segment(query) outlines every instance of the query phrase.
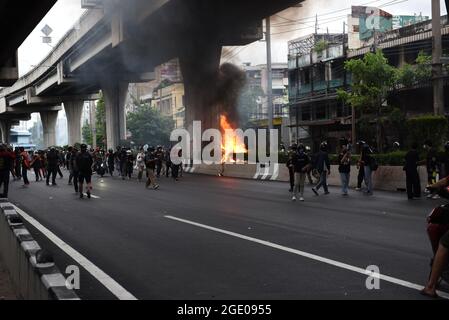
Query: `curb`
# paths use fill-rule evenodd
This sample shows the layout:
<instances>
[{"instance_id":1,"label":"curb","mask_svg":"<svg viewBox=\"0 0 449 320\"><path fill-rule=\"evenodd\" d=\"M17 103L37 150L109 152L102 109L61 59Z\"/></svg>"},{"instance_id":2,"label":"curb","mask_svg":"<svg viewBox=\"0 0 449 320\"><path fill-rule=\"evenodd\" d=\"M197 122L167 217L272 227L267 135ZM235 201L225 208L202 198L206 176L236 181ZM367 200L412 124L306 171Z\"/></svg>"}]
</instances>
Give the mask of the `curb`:
<instances>
[{"instance_id":1,"label":"curb","mask_svg":"<svg viewBox=\"0 0 449 320\"><path fill-rule=\"evenodd\" d=\"M8 270L14 287L19 297L26 300L80 300L74 291L66 288L66 279L56 266L52 256L46 251L42 249L29 232L25 226L21 218L12 205L7 199L0 199L0 254L7 270Z\"/></svg>"}]
</instances>

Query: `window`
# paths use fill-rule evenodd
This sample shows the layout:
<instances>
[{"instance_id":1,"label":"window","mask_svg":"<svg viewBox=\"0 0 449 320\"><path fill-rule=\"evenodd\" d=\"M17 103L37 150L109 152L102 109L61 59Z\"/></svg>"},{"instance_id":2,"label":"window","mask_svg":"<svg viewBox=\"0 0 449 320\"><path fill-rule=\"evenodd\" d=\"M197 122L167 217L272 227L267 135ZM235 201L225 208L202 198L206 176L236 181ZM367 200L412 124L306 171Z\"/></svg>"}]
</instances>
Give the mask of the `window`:
<instances>
[{"instance_id":1,"label":"window","mask_svg":"<svg viewBox=\"0 0 449 320\"><path fill-rule=\"evenodd\" d=\"M310 121L312 120L311 113L311 107L309 106L303 106L302 109L302 121Z\"/></svg>"}]
</instances>

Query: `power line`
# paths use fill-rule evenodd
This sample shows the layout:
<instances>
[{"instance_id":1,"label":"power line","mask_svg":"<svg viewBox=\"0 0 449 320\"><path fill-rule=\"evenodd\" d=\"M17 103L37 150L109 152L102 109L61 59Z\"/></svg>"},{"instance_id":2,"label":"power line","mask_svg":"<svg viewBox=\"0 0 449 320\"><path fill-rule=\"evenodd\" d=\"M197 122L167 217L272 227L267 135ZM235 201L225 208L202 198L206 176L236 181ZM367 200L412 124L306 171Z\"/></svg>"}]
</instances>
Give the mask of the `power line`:
<instances>
[{"instance_id":1,"label":"power line","mask_svg":"<svg viewBox=\"0 0 449 320\"><path fill-rule=\"evenodd\" d=\"M336 13L345 11L350 10L353 8L351 7L353 6L345 8L331 11L317 15L320 17L331 15ZM316 15L312 16L311 16L295 20L291 20L291 22L303 22L307 20L314 20L316 19ZM376 3L382 1L386 1L384 0L376 0L361 4L360 6L365 6ZM401 3L400 2L404 0L390 0L390 1L386 3L379 6L384 6L387 4L395 2ZM273 26L276 26L286 24L285 21L283 24L282 22L280 23L273 24Z\"/></svg>"},{"instance_id":2,"label":"power line","mask_svg":"<svg viewBox=\"0 0 449 320\"><path fill-rule=\"evenodd\" d=\"M341 15L339 16L331 17L324 19L321 20L321 22L324 26L333 22L337 22L348 15ZM298 31L314 28L316 26L307 26L309 27L304 27L300 28L277 32L278 33L272 33L272 35L276 35L288 33ZM398 4L409 1L410 0L393 0L380 5L379 4L379 8L385 7ZM299 22L295 24L294 23L286 24L279 24L276 26L277 28L290 26L297 25ZM349 9L341 9L333 12L332 13L334 13L342 11L347 10ZM332 14L330 13L329 13L325 15L327 15ZM376 2L380 0L378 0L377 1L373 1ZM303 24L305 23L301 23L299 24ZM317 16L320 17L320 15Z\"/></svg>"}]
</instances>

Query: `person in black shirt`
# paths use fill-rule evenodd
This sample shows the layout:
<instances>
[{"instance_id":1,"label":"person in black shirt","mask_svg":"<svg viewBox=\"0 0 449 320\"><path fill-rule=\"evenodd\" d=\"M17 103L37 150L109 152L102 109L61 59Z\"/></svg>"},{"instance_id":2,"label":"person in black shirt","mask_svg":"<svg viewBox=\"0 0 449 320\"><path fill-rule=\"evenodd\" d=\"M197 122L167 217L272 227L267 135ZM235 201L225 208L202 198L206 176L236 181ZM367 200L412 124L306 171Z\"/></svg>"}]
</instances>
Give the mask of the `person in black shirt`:
<instances>
[{"instance_id":1,"label":"person in black shirt","mask_svg":"<svg viewBox=\"0 0 449 320\"><path fill-rule=\"evenodd\" d=\"M91 196L92 186L91 177L92 179L92 171L93 159L87 150L87 145L83 144L81 147L81 152L78 154L76 163L78 168L79 176L79 190L81 200L84 196L83 191L83 185L85 180L87 186L87 196L90 200Z\"/></svg>"},{"instance_id":2,"label":"person in black shirt","mask_svg":"<svg viewBox=\"0 0 449 320\"><path fill-rule=\"evenodd\" d=\"M296 153L292 154L292 163L295 177L294 194L291 201L296 201L298 193L300 193L300 201L303 202L304 200L304 188L306 176L311 164L309 156L306 154L304 145L299 145Z\"/></svg>"},{"instance_id":3,"label":"person in black shirt","mask_svg":"<svg viewBox=\"0 0 449 320\"><path fill-rule=\"evenodd\" d=\"M293 192L295 185L295 172L294 168L293 159L297 152L297 150L298 148L296 144L293 144L290 148L289 154L288 155L288 159L286 165L289 171L289 174L290 188L289 192Z\"/></svg>"},{"instance_id":4,"label":"person in black shirt","mask_svg":"<svg viewBox=\"0 0 449 320\"><path fill-rule=\"evenodd\" d=\"M318 185L315 186L312 190L317 196L319 195L318 191L322 186L325 192L325 195L329 194L327 180L328 175L330 175L330 169L331 169L329 157L327 150L327 143L323 142L320 147L320 150L316 157L316 168L318 172L320 175L320 179Z\"/></svg>"},{"instance_id":5,"label":"person in black shirt","mask_svg":"<svg viewBox=\"0 0 449 320\"><path fill-rule=\"evenodd\" d=\"M112 177L114 173L115 159L115 155L113 150L111 148L108 152L107 157L106 155L107 159L109 173L111 176Z\"/></svg>"},{"instance_id":6,"label":"person in black shirt","mask_svg":"<svg viewBox=\"0 0 449 320\"><path fill-rule=\"evenodd\" d=\"M75 193L78 193L79 191L78 183L79 181L79 172L77 164L77 159L78 151L76 148L72 148L71 150L71 154L69 160L68 167L70 171L70 173L73 179L73 183L75 191Z\"/></svg>"},{"instance_id":7,"label":"person in black shirt","mask_svg":"<svg viewBox=\"0 0 449 320\"><path fill-rule=\"evenodd\" d=\"M0 145L0 189L3 184L4 189L2 194L0 196L2 198L8 198L9 184L10 172L13 167L14 160L14 155L13 153L8 151L4 145Z\"/></svg>"},{"instance_id":8,"label":"person in black shirt","mask_svg":"<svg viewBox=\"0 0 449 320\"><path fill-rule=\"evenodd\" d=\"M130 179L132 178L134 163L134 157L131 150L129 150L127 151L126 166L126 176Z\"/></svg>"},{"instance_id":9,"label":"person in black shirt","mask_svg":"<svg viewBox=\"0 0 449 320\"><path fill-rule=\"evenodd\" d=\"M156 170L157 178L159 178L162 170L162 166L163 162L164 153L161 146L158 146L155 154L156 160Z\"/></svg>"},{"instance_id":10,"label":"person in black shirt","mask_svg":"<svg viewBox=\"0 0 449 320\"><path fill-rule=\"evenodd\" d=\"M157 158L154 151L154 148L149 148L149 149L145 157L145 163L147 170L147 175L148 179L146 183L146 189L150 186L155 190L159 188L159 186L156 182L155 172L156 166Z\"/></svg>"},{"instance_id":11,"label":"person in black shirt","mask_svg":"<svg viewBox=\"0 0 449 320\"><path fill-rule=\"evenodd\" d=\"M408 199L411 200L416 197L417 198L421 197L421 188L420 179L418 171L418 165L420 161L419 158L419 154L417 150L418 148L418 143L413 143L411 150L406 154L405 159L405 163L404 170L406 174L406 187L407 191Z\"/></svg>"},{"instance_id":12,"label":"person in black shirt","mask_svg":"<svg viewBox=\"0 0 449 320\"><path fill-rule=\"evenodd\" d=\"M52 185L54 186L58 185L56 183L56 177L58 172L59 162L59 157L57 153L55 148L52 148L47 154L47 172L46 185L49 186L49 181L51 176L52 180Z\"/></svg>"},{"instance_id":13,"label":"person in black shirt","mask_svg":"<svg viewBox=\"0 0 449 320\"><path fill-rule=\"evenodd\" d=\"M349 185L350 181L351 163L351 153L348 147L348 145L344 144L341 147L342 149L340 153L338 158L339 162L339 171L341 179L342 187L342 192L343 196L348 196Z\"/></svg>"},{"instance_id":14,"label":"person in black shirt","mask_svg":"<svg viewBox=\"0 0 449 320\"><path fill-rule=\"evenodd\" d=\"M365 194L370 196L373 195L373 182L372 178L373 172L373 165L375 161L372 155L373 152L368 144L365 144L362 148L361 160L360 162L362 166L363 164L364 170L364 177L366 188Z\"/></svg>"}]
</instances>

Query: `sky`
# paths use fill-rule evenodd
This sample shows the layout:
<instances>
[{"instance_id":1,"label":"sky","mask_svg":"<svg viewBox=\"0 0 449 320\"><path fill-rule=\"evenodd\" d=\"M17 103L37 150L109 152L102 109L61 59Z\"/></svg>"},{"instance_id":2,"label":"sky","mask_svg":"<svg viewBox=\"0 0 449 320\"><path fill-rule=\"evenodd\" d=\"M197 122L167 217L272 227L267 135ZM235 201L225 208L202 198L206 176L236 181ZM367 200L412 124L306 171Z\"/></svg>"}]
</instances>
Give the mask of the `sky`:
<instances>
[{"instance_id":1,"label":"sky","mask_svg":"<svg viewBox=\"0 0 449 320\"><path fill-rule=\"evenodd\" d=\"M326 32L328 27L330 32L342 32L343 23L350 12L351 5L363 5L376 6L395 15L412 15L421 13L425 16L431 16L431 0L310 0L306 0L301 8L291 8L272 17L273 32L272 41L272 48L273 62L287 62L287 41L309 34L314 32L315 17L318 13L319 32ZM19 49L19 71L21 75L25 74L46 57L52 48L48 45L43 43L41 29L47 24L54 30L51 35L54 45L61 39L68 30L74 26L85 10L80 7L81 0L59 0L25 41ZM257 42L245 47L228 47L224 49L224 56L232 62L238 64L249 61L253 64L263 64L266 60L266 53L265 42ZM441 0L442 15L446 14L446 9L443 0ZM278 24L288 24L282 27Z\"/></svg>"}]
</instances>

